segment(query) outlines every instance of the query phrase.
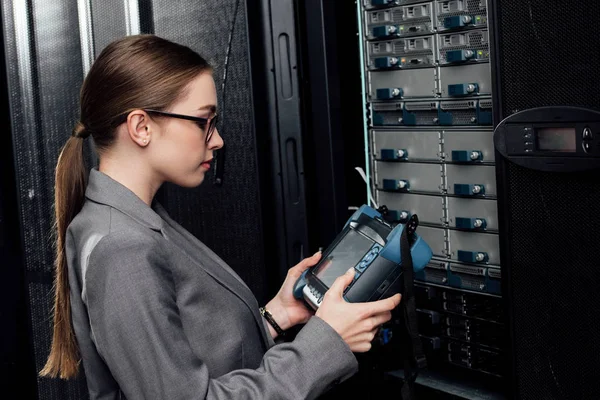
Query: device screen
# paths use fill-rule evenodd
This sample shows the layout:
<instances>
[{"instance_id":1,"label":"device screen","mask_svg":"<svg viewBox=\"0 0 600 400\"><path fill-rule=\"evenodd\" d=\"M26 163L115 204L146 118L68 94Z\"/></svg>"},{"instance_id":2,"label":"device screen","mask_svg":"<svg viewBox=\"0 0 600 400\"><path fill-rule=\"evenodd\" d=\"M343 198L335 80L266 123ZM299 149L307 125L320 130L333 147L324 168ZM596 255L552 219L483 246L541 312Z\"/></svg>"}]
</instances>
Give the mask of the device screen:
<instances>
[{"instance_id":1,"label":"device screen","mask_svg":"<svg viewBox=\"0 0 600 400\"><path fill-rule=\"evenodd\" d=\"M538 150L545 151L568 152L576 152L576 132L575 128L536 128L537 144Z\"/></svg>"},{"instance_id":2,"label":"device screen","mask_svg":"<svg viewBox=\"0 0 600 400\"><path fill-rule=\"evenodd\" d=\"M352 229L350 229L333 250L320 264L316 269L315 276L328 287L331 287L336 278L343 274L350 268L355 266L364 256L373 245L373 241Z\"/></svg>"}]
</instances>

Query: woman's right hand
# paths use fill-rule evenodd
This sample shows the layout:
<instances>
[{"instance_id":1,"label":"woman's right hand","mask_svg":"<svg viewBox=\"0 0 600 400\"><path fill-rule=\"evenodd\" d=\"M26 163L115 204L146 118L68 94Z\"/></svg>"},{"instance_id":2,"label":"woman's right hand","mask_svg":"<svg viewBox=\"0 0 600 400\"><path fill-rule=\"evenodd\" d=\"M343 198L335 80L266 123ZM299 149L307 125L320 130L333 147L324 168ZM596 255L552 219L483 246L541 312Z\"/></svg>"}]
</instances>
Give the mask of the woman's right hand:
<instances>
[{"instance_id":1,"label":"woman's right hand","mask_svg":"<svg viewBox=\"0 0 600 400\"><path fill-rule=\"evenodd\" d=\"M377 301L360 303L349 303L343 297L344 290L352 281L355 274L354 269L352 268L336 279L324 296L323 300L315 315L329 324L345 341L353 352L368 352L371 348L371 344L380 326L391 319L391 311L400 303L401 295L397 294L391 297Z\"/></svg>"}]
</instances>

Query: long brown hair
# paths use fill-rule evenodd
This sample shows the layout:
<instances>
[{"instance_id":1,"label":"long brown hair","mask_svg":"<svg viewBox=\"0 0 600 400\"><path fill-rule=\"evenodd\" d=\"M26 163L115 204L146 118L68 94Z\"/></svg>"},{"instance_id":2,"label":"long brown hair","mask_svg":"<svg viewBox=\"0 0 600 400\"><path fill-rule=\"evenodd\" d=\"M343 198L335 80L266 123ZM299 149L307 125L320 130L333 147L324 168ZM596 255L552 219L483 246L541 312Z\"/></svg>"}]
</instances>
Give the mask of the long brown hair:
<instances>
[{"instance_id":1,"label":"long brown hair","mask_svg":"<svg viewBox=\"0 0 600 400\"><path fill-rule=\"evenodd\" d=\"M166 109L182 95L187 85L198 75L211 69L207 61L189 48L153 35L137 35L126 37L111 43L103 50L93 64L83 83L80 94L80 119L63 148L57 162L55 179L55 216L56 238L54 324L52 343L49 358L39 375L67 379L77 376L79 368L79 351L71 320L70 296L65 246L67 227L83 207L88 174L83 157L83 139L91 135L99 155L114 142L116 129L130 111L141 108Z\"/></svg>"}]
</instances>

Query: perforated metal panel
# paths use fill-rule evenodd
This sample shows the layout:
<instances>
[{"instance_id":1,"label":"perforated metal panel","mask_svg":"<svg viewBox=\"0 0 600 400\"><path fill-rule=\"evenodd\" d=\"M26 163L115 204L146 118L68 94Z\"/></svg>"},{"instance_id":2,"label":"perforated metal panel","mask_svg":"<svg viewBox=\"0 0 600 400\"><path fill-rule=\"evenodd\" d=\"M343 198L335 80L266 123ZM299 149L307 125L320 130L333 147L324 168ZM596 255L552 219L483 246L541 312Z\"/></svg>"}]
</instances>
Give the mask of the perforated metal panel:
<instances>
[{"instance_id":1,"label":"perforated metal panel","mask_svg":"<svg viewBox=\"0 0 600 400\"><path fill-rule=\"evenodd\" d=\"M501 157L498 164L501 177L498 193L501 223L505 226L503 253L506 258L507 300L512 321L511 331L513 367L511 372L516 382L514 398L527 399L583 399L600 397L600 385L597 378L597 368L600 363L598 304L593 298L600 280L597 267L600 236L597 226L600 207L599 170L576 173L548 173L525 169ZM600 4L594 1L570 2L558 5L543 1L515 2L499 0L493 10L496 25L494 74L497 80L495 123L519 111L544 106L578 106L589 109L600 110L600 85L594 77L600 72L600 47L591 44L596 36L595 26L600 14Z\"/></svg>"},{"instance_id":2,"label":"perforated metal panel","mask_svg":"<svg viewBox=\"0 0 600 400\"><path fill-rule=\"evenodd\" d=\"M70 24L77 26L76 7L70 7L64 2L41 2L33 2L31 9L23 2L15 2L14 7L3 7L7 53L10 62L8 69L13 133L23 225L25 251L28 255L27 262L28 270L39 272L52 272L53 260L50 241L54 178L54 169L60 149L68 137L76 119L79 86L83 77L78 34L71 29ZM43 37L49 40L38 40Z\"/></svg>"},{"instance_id":3,"label":"perforated metal panel","mask_svg":"<svg viewBox=\"0 0 600 400\"><path fill-rule=\"evenodd\" d=\"M600 232L597 225L600 212L600 190L599 171L564 174L538 172L509 163L508 203L511 229L509 253L511 310L513 317L513 338L519 399L600 399L600 383L597 378L598 371L592 367L600 365L600 303L590 296L597 292L600 281L598 258L600 251Z\"/></svg>"},{"instance_id":4,"label":"perforated metal panel","mask_svg":"<svg viewBox=\"0 0 600 400\"><path fill-rule=\"evenodd\" d=\"M530 108L545 106L579 106L600 110L600 83L595 78L600 72L600 47L594 45L596 36L595 27L600 16L600 4L595 1L580 1L556 4L540 0L517 2L502 0L497 2L499 35L498 72L502 78L500 87L502 116L506 117L518 111Z\"/></svg>"},{"instance_id":5,"label":"perforated metal panel","mask_svg":"<svg viewBox=\"0 0 600 400\"><path fill-rule=\"evenodd\" d=\"M94 49L94 58L98 56L103 49L111 42L128 34L127 25L127 20L129 16L126 11L128 3L133 3L127 0L87 0L89 7L89 14L92 30L92 41ZM130 17L139 19L139 15L135 15Z\"/></svg>"},{"instance_id":6,"label":"perforated metal panel","mask_svg":"<svg viewBox=\"0 0 600 400\"><path fill-rule=\"evenodd\" d=\"M3 3L2 13L4 33L4 41L8 62L7 69L12 132L17 180L20 220L28 281L35 363L38 372L48 357L51 334L51 307L53 303L52 281L53 261L52 239L54 170L60 149L70 134L77 117L79 89L83 75L80 44L78 31L72 28L78 26L77 4L71 1L36 2L8 1ZM75 399L88 397L84 378L68 381L38 378L38 396L44 399Z\"/></svg>"},{"instance_id":7,"label":"perforated metal panel","mask_svg":"<svg viewBox=\"0 0 600 400\"><path fill-rule=\"evenodd\" d=\"M190 47L206 58L213 67L220 112L224 118L218 129L227 147L225 161L225 177L223 187L214 187L212 176L202 185L196 189L183 189L168 185L166 192L166 205L171 215L228 262L241 276L261 301L266 292L266 273L262 251L263 245L262 219L259 191L256 140L253 121L253 110L245 2L239 2L229 62L225 104L221 87L229 30L234 19L235 1L226 2L215 0L202 1L188 0L176 2L165 0L153 1L154 25L156 34Z\"/></svg>"}]
</instances>

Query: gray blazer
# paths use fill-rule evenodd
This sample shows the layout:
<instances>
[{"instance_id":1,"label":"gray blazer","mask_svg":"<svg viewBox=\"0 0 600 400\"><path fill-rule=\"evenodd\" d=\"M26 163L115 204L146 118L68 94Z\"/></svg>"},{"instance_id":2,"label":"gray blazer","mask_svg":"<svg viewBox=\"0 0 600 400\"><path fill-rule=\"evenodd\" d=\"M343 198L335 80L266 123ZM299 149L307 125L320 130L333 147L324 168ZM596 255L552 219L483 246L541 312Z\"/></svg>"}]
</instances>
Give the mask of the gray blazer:
<instances>
[{"instance_id":1,"label":"gray blazer","mask_svg":"<svg viewBox=\"0 0 600 400\"><path fill-rule=\"evenodd\" d=\"M67 229L66 248L71 294L72 320L80 350L91 399L118 399L123 395L128 399L299 399L316 398L334 384L348 378L357 371L357 360L347 345L331 327L317 317L312 317L292 342L275 344L258 310L259 306L253 294L236 273L196 238L171 219L160 205L148 206L130 190L94 168L90 174L84 207Z\"/></svg>"}]
</instances>

